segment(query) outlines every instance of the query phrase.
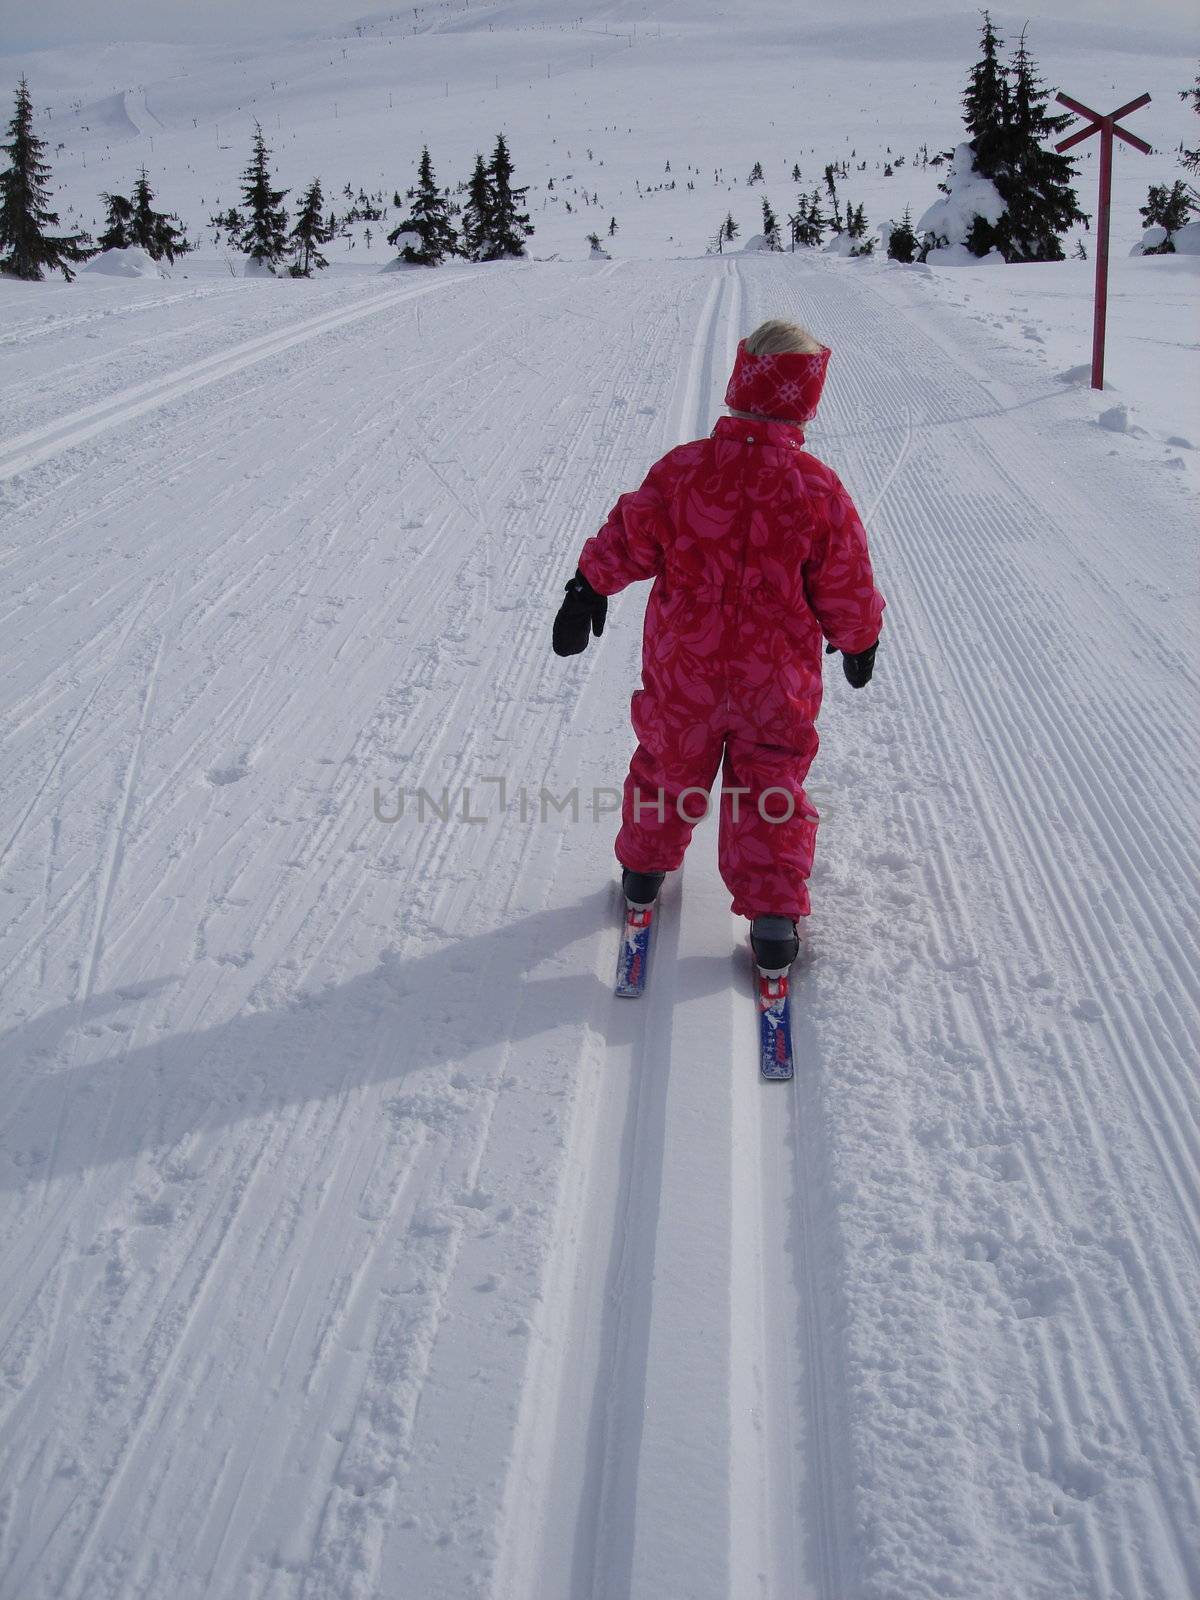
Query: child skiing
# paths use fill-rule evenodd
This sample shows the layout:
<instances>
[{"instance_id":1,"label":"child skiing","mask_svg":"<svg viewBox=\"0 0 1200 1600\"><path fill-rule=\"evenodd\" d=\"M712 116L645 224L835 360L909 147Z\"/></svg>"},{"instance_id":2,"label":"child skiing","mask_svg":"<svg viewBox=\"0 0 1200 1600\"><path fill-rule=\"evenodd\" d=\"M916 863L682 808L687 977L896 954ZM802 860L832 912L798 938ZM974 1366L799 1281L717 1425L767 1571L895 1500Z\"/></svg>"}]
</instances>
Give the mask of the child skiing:
<instances>
[{"instance_id":1,"label":"child skiing","mask_svg":"<svg viewBox=\"0 0 1200 1600\"><path fill-rule=\"evenodd\" d=\"M751 943L760 970L782 973L799 953L798 920L810 912L808 888L818 818L802 787L819 744L815 727L822 694L821 647L842 652L846 678L858 689L870 681L885 602L875 587L863 524L835 473L803 449L803 426L816 413L831 351L796 324L770 320L741 342L724 401L732 414L719 419L710 437L677 447L652 467L640 489L620 497L601 530L585 543L552 630L556 655L575 655L603 631L608 597L639 580L654 579L643 628L642 687L632 696L632 722L638 741L625 784L621 827L614 845L629 906L652 906L667 871L678 868L721 768L719 867L737 912L751 920Z\"/></svg>"}]
</instances>

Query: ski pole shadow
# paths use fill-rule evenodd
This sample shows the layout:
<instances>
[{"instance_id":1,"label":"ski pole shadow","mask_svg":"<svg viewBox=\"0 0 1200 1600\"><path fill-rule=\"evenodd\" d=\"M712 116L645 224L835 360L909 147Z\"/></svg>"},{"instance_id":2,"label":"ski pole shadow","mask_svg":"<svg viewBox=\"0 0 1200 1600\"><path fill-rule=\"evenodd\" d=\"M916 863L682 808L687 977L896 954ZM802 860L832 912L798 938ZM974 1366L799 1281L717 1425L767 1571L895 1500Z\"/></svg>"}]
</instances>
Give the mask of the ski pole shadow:
<instances>
[{"instance_id":1,"label":"ski pole shadow","mask_svg":"<svg viewBox=\"0 0 1200 1600\"><path fill-rule=\"evenodd\" d=\"M145 1153L169 1150L183 1140L368 1085L394 1083L424 1068L453 1064L467 1077L494 1069L497 1048L519 1057L531 1041L573 1019L602 1025L615 1002L608 979L572 964L570 947L612 923L614 964L617 941L612 892L607 886L567 906L544 910L427 953L405 956L388 950L374 969L342 984L304 992L277 1006L248 1011L215 1026L184 1031L131 1047L122 1041L133 1006L181 980L156 978L59 1008L0 1034L0 1095L8 1110L0 1136L0 1190L21 1188L52 1159L53 1176L105 1166Z\"/></svg>"}]
</instances>

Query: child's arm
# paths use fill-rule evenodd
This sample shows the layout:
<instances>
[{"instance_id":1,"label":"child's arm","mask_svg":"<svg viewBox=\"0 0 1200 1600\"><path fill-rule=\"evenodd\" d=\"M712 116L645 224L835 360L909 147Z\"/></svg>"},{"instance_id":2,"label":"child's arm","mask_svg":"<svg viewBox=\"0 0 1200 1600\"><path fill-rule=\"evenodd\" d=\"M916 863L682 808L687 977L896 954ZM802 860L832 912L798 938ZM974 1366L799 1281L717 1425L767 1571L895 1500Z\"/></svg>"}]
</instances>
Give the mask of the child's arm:
<instances>
[{"instance_id":1,"label":"child's arm","mask_svg":"<svg viewBox=\"0 0 1200 1600\"><path fill-rule=\"evenodd\" d=\"M669 530L667 502L663 491L660 461L652 470L638 490L621 495L601 529L585 543L579 559L578 567L599 595L612 595L634 582L656 577L662 569L663 551Z\"/></svg>"},{"instance_id":2,"label":"child's arm","mask_svg":"<svg viewBox=\"0 0 1200 1600\"><path fill-rule=\"evenodd\" d=\"M809 602L827 640L835 649L854 656L868 650L879 638L885 601L875 586L864 526L850 497L834 473L822 464L817 473L804 475L814 515L813 544L804 569L805 587Z\"/></svg>"}]
</instances>

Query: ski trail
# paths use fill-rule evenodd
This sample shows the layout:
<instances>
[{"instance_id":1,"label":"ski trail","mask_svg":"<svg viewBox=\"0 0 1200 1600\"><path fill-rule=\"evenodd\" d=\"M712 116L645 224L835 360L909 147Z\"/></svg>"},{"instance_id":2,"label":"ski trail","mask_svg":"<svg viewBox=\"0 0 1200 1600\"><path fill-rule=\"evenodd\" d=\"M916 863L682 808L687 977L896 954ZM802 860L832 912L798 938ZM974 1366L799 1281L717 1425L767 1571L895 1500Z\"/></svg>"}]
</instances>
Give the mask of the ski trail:
<instances>
[{"instance_id":1,"label":"ski trail","mask_svg":"<svg viewBox=\"0 0 1200 1600\"><path fill-rule=\"evenodd\" d=\"M177 399L247 369L331 331L342 328L407 302L446 290L467 280L470 275L460 272L418 289L377 293L368 304L326 312L282 330L249 340L232 349L190 364L167 377L136 386L20 436L0 442L0 482L25 472L63 451L74 448L110 428L132 421Z\"/></svg>"},{"instance_id":2,"label":"ski trail","mask_svg":"<svg viewBox=\"0 0 1200 1600\"><path fill-rule=\"evenodd\" d=\"M659 920L649 991L639 1003L611 999L605 1029L605 1088L577 1108L566 1171L592 1174L584 1183L570 1185L559 1202L555 1248L547 1269L546 1317L525 1384L508 1480L494 1593L511 1599L538 1591L602 1600L653 1593L665 1569L687 1593L709 1593L708 1584L726 1582L729 1513L724 1426L698 1415L680 1368L681 1340L688 1341L686 1301L666 1287L714 1245L717 1294L724 1258L721 1185L713 1182L711 1219L698 1206L679 1212L676 1168L711 1155L692 1077L705 1052L685 974L689 930L707 919L684 885L669 884ZM717 379L738 323L741 286L728 263L710 282L671 416L666 445L708 430ZM648 1482L661 1488L682 1456L708 1481L691 1476L697 1521L685 1527L646 1512ZM708 1392L723 1379L726 1351L710 1350L715 1369L690 1374ZM609 985L616 944L608 940L604 976ZM709 1444L717 1451L715 1475L703 1463ZM718 1053L717 1080L728 1075Z\"/></svg>"}]
</instances>

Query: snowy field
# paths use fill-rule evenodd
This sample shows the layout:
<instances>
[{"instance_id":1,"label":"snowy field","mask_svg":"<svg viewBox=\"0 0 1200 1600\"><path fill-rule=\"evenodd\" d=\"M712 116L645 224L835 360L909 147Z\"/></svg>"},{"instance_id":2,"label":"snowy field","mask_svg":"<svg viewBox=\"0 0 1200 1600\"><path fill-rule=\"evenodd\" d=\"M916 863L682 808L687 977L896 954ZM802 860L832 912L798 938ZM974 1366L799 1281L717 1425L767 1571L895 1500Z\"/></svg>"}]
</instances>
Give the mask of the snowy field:
<instances>
[{"instance_id":1,"label":"snowy field","mask_svg":"<svg viewBox=\"0 0 1200 1600\"><path fill-rule=\"evenodd\" d=\"M2 1600L1113 1600L1191 1600L1200 1590L1200 1120L1197 1091L1197 261L1126 260L1145 183L1169 177L1186 69L1143 28L1131 53L1102 28L1068 87L1162 94L1161 155L1118 177L1133 217L1115 265L1108 394L1087 390L1090 264L932 271L816 255L704 257L700 235L731 201L668 194L612 262L585 262L575 217L536 218L535 261L380 276L355 256L313 283L235 279L210 249L163 281L0 284L0 1588ZM550 655L549 623L583 538L667 446L711 428L737 339L766 315L798 316L835 347L827 397L808 438L859 500L889 608L875 681L859 695L831 672L812 789L822 817L807 951L794 981L798 1076L788 1087L758 1082L748 957L718 878L710 827L666 893L650 991L640 1004L616 1001L611 794L625 772L644 590L614 600L604 640L570 663ZM541 61L545 86L491 91L528 177L591 126L536 50L588 50L531 3L450 13L431 46L462 63ZM228 91L206 55L155 47L138 91L160 128L70 141L55 170L78 203L172 146L212 202L219 160L190 130ZM857 68L882 126L948 144L977 19L922 67L948 115L935 129L881 57ZM303 99L333 101L326 40L286 112L303 147L285 182L326 171L370 183L362 116L304 120ZM755 56L782 72L771 27L734 49L727 25L679 7L662 17L697 85ZM745 148L704 119L693 131L705 165L794 159L743 89ZM111 56L28 58L35 97L111 92ZM634 134L685 110L636 91L646 23L604 70ZM345 40L351 96L387 96L379 52L417 46L386 32ZM249 147L245 107L219 169L236 177ZM612 158L627 197L636 173L629 134ZM202 214L163 172L160 197L190 218ZM935 178L901 170L915 213ZM425 125L396 112L405 161ZM856 69L832 29L826 60Z\"/></svg>"}]
</instances>

